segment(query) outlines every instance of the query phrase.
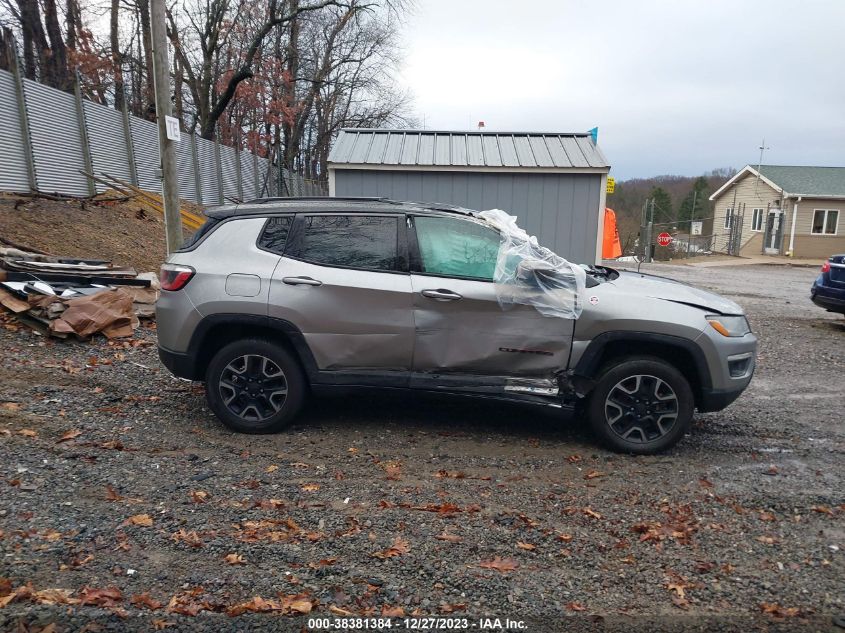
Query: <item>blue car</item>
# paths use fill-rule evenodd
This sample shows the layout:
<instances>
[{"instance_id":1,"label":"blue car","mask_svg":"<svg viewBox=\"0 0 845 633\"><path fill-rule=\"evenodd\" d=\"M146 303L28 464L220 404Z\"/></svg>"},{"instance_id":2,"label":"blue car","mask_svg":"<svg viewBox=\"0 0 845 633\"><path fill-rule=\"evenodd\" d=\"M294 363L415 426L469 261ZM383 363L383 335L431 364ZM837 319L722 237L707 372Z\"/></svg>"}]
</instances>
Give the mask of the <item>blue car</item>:
<instances>
[{"instance_id":1,"label":"blue car","mask_svg":"<svg viewBox=\"0 0 845 633\"><path fill-rule=\"evenodd\" d=\"M813 284L811 291L811 300L817 305L829 311L845 314L845 254L831 256L823 265L820 274Z\"/></svg>"}]
</instances>

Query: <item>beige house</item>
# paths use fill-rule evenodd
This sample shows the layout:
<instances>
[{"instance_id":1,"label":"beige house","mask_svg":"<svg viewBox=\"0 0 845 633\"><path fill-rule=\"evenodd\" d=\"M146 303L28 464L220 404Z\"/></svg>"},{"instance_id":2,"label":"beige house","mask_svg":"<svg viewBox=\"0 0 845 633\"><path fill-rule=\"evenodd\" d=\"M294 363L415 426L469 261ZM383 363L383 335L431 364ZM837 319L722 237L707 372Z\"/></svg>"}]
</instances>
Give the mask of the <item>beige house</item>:
<instances>
[{"instance_id":1,"label":"beige house","mask_svg":"<svg viewBox=\"0 0 845 633\"><path fill-rule=\"evenodd\" d=\"M733 252L744 256L764 254L785 255L802 258L825 258L836 253L845 253L845 167L776 166L764 165L758 167L746 166L709 197L714 203L713 233L733 243Z\"/></svg>"}]
</instances>

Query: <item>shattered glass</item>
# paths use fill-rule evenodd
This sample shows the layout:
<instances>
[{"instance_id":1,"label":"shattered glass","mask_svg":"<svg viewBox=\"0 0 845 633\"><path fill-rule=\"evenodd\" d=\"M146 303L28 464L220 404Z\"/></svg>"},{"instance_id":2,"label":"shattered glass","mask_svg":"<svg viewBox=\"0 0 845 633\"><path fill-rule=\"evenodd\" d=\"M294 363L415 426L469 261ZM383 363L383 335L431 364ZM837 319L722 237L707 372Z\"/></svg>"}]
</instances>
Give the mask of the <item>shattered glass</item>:
<instances>
[{"instance_id":1,"label":"shattered glass","mask_svg":"<svg viewBox=\"0 0 845 633\"><path fill-rule=\"evenodd\" d=\"M501 237L494 274L498 302L504 310L515 304L534 306L541 315L569 319L578 319L583 308L586 273L582 267L571 263L545 247L539 245L535 236L529 236L526 231L517 225L517 218L498 209L479 212L478 216L500 231Z\"/></svg>"}]
</instances>

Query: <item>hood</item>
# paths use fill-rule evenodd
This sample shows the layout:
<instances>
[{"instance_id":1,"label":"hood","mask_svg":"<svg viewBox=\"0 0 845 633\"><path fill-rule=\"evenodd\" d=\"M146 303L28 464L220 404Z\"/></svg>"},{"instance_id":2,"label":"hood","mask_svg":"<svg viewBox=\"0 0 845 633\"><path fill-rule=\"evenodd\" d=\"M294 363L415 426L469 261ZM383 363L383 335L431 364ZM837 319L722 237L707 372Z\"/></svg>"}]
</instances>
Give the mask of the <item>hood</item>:
<instances>
[{"instance_id":1,"label":"hood","mask_svg":"<svg viewBox=\"0 0 845 633\"><path fill-rule=\"evenodd\" d=\"M735 315L744 314L744 310L737 303L717 294L669 279L657 276L627 271L620 271L619 277L612 282L619 287L634 294L689 305L717 313L728 315Z\"/></svg>"}]
</instances>

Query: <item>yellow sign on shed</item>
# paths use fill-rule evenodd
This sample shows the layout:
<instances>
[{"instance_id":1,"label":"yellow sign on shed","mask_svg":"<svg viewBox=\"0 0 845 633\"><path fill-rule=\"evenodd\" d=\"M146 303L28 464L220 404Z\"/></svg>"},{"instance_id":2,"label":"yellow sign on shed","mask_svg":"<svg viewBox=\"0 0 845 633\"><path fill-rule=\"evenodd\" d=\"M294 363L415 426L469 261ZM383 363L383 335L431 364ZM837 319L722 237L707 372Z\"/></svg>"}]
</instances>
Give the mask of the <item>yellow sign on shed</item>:
<instances>
[{"instance_id":1,"label":"yellow sign on shed","mask_svg":"<svg viewBox=\"0 0 845 633\"><path fill-rule=\"evenodd\" d=\"M607 177L606 193L609 194L613 194L615 190L615 178L611 177Z\"/></svg>"}]
</instances>

